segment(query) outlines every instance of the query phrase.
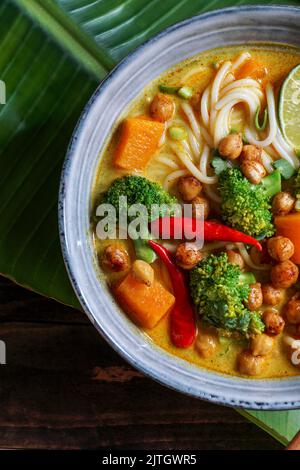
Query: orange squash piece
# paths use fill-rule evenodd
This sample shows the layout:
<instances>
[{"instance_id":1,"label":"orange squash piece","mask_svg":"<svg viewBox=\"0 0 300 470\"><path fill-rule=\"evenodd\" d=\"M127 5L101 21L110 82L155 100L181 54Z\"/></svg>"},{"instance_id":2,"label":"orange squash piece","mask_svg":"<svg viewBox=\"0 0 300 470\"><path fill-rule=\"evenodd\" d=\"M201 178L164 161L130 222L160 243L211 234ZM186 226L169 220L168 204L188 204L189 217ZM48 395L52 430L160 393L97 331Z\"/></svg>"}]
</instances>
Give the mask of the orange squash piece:
<instances>
[{"instance_id":1,"label":"orange squash piece","mask_svg":"<svg viewBox=\"0 0 300 470\"><path fill-rule=\"evenodd\" d=\"M300 264L300 213L292 213L285 216L275 216L275 224L277 235L283 236L289 238L293 242L295 250L293 257L290 259L296 264Z\"/></svg>"},{"instance_id":2,"label":"orange squash piece","mask_svg":"<svg viewBox=\"0 0 300 470\"><path fill-rule=\"evenodd\" d=\"M145 328L153 328L171 308L175 301L175 297L163 287L161 283L156 280L154 280L153 284L149 287L137 280L132 273L129 273L114 291L115 295L122 306L128 314L136 323Z\"/></svg>"},{"instance_id":3,"label":"orange squash piece","mask_svg":"<svg viewBox=\"0 0 300 470\"><path fill-rule=\"evenodd\" d=\"M235 73L235 79L251 78L262 82L266 79L268 72L265 66L260 62L255 59L249 59L239 67Z\"/></svg>"},{"instance_id":4,"label":"orange squash piece","mask_svg":"<svg viewBox=\"0 0 300 470\"><path fill-rule=\"evenodd\" d=\"M132 170L143 170L146 166L151 158L158 148L160 140L164 131L164 124L143 116L131 118L126 119L123 124L120 140L115 152L114 161L114 165L121 169Z\"/></svg>"}]
</instances>

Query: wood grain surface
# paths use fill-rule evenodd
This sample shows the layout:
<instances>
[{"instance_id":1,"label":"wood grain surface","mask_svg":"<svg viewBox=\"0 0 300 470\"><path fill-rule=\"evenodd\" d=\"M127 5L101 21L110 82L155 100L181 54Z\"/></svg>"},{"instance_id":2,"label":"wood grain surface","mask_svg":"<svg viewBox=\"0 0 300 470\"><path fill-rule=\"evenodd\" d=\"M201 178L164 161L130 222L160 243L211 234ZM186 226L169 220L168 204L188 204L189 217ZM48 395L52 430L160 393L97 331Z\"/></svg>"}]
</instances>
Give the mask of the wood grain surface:
<instances>
[{"instance_id":1,"label":"wood grain surface","mask_svg":"<svg viewBox=\"0 0 300 470\"><path fill-rule=\"evenodd\" d=\"M102 339L83 314L26 290L0 277L0 339L5 341L7 350L7 365L0 365L0 448L46 449L147 449L151 450L168 449L182 450L227 449L280 449L281 445L263 431L247 421L232 409L218 406L187 397L166 388L143 376L125 363Z\"/></svg>"}]
</instances>

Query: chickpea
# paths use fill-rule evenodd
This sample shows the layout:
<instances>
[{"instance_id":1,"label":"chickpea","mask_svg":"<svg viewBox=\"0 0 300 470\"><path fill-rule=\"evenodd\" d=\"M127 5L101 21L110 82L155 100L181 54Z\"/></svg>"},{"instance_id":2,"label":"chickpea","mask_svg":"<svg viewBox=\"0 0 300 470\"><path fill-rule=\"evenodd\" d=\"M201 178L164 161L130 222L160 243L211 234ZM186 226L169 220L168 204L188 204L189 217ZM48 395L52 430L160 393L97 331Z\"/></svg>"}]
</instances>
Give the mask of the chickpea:
<instances>
[{"instance_id":1,"label":"chickpea","mask_svg":"<svg viewBox=\"0 0 300 470\"><path fill-rule=\"evenodd\" d=\"M299 324L300 322L300 300L295 299L291 299L286 305L284 311L287 318L287 321L292 324Z\"/></svg>"},{"instance_id":2,"label":"chickpea","mask_svg":"<svg viewBox=\"0 0 300 470\"><path fill-rule=\"evenodd\" d=\"M250 293L247 302L247 306L250 311L254 311L258 309L262 306L263 301L263 297L260 283L250 284Z\"/></svg>"},{"instance_id":3,"label":"chickpea","mask_svg":"<svg viewBox=\"0 0 300 470\"><path fill-rule=\"evenodd\" d=\"M262 147L261 147L254 145L244 145L242 150L241 157L242 161L255 161L260 163L262 162L261 158L262 154Z\"/></svg>"},{"instance_id":4,"label":"chickpea","mask_svg":"<svg viewBox=\"0 0 300 470\"><path fill-rule=\"evenodd\" d=\"M149 287L153 284L154 278L154 271L152 267L146 262L142 260L135 260L132 266L132 272L135 278L140 282L148 286Z\"/></svg>"},{"instance_id":5,"label":"chickpea","mask_svg":"<svg viewBox=\"0 0 300 470\"><path fill-rule=\"evenodd\" d=\"M210 212L210 204L207 198L206 198L202 196L197 196L191 201L192 205L192 213L193 217L201 217L205 220L207 219Z\"/></svg>"},{"instance_id":6,"label":"chickpea","mask_svg":"<svg viewBox=\"0 0 300 470\"><path fill-rule=\"evenodd\" d=\"M266 328L265 332L270 335L276 335L280 334L283 330L285 325L285 321L283 319L278 313L278 312L272 309L266 309L263 314L262 318Z\"/></svg>"},{"instance_id":7,"label":"chickpea","mask_svg":"<svg viewBox=\"0 0 300 470\"><path fill-rule=\"evenodd\" d=\"M124 248L117 245L109 245L105 250L103 256L102 262L103 266L115 272L120 272L124 271L128 269L130 264L130 260L129 256L127 252Z\"/></svg>"},{"instance_id":8,"label":"chickpea","mask_svg":"<svg viewBox=\"0 0 300 470\"><path fill-rule=\"evenodd\" d=\"M215 334L208 332L200 331L198 335L195 343L195 347L197 351L202 357L207 358L212 356L215 352L219 344L218 338Z\"/></svg>"},{"instance_id":9,"label":"chickpea","mask_svg":"<svg viewBox=\"0 0 300 470\"><path fill-rule=\"evenodd\" d=\"M299 271L297 266L290 260L287 260L280 263L273 267L272 267L270 275L271 275L271 281L275 288L286 288L290 287L297 282Z\"/></svg>"},{"instance_id":10,"label":"chickpea","mask_svg":"<svg viewBox=\"0 0 300 470\"><path fill-rule=\"evenodd\" d=\"M244 350L239 354L238 359L238 369L240 373L244 375L255 376L259 375L262 373L265 366L265 357L263 356L255 356L248 350Z\"/></svg>"},{"instance_id":11,"label":"chickpea","mask_svg":"<svg viewBox=\"0 0 300 470\"><path fill-rule=\"evenodd\" d=\"M271 306L277 305L281 303L283 298L283 293L281 289L276 288L271 284L266 284L262 285L263 303L267 305L273 305Z\"/></svg>"},{"instance_id":12,"label":"chickpea","mask_svg":"<svg viewBox=\"0 0 300 470\"><path fill-rule=\"evenodd\" d=\"M243 145L242 136L241 132L237 134L231 134L223 138L220 142L218 148L220 155L224 157L232 160L237 159L240 155L242 151Z\"/></svg>"},{"instance_id":13,"label":"chickpea","mask_svg":"<svg viewBox=\"0 0 300 470\"><path fill-rule=\"evenodd\" d=\"M272 351L274 344L274 339L271 337L265 334L260 334L251 339L250 348L254 356L263 356L267 355Z\"/></svg>"},{"instance_id":14,"label":"chickpea","mask_svg":"<svg viewBox=\"0 0 300 470\"><path fill-rule=\"evenodd\" d=\"M244 160L241 165L241 170L244 175L251 183L255 184L259 184L264 176L266 176L266 171L263 165L260 163L256 161L250 160Z\"/></svg>"},{"instance_id":15,"label":"chickpea","mask_svg":"<svg viewBox=\"0 0 300 470\"><path fill-rule=\"evenodd\" d=\"M243 269L245 265L244 261L241 255L238 253L232 250L227 250L226 253L227 253L228 261L229 263L234 264L240 267L240 269Z\"/></svg>"},{"instance_id":16,"label":"chickpea","mask_svg":"<svg viewBox=\"0 0 300 470\"><path fill-rule=\"evenodd\" d=\"M169 121L173 116L175 109L175 105L173 99L169 96L162 93L157 93L154 97L150 106L150 113L151 117L161 122Z\"/></svg>"},{"instance_id":17,"label":"chickpea","mask_svg":"<svg viewBox=\"0 0 300 470\"><path fill-rule=\"evenodd\" d=\"M184 243L180 243L177 248L175 258L177 265L184 269L189 270L196 266L201 260L203 256L202 255L202 254L193 243L189 243L188 242Z\"/></svg>"},{"instance_id":18,"label":"chickpea","mask_svg":"<svg viewBox=\"0 0 300 470\"><path fill-rule=\"evenodd\" d=\"M177 184L179 193L181 194L183 200L188 202L191 201L198 196L202 189L202 185L201 184L195 177L191 176L185 176L187 177L182 177L179 179Z\"/></svg>"},{"instance_id":19,"label":"chickpea","mask_svg":"<svg viewBox=\"0 0 300 470\"><path fill-rule=\"evenodd\" d=\"M286 192L280 192L275 195L272 202L272 210L275 215L286 215L293 210L296 200L290 193L285 191Z\"/></svg>"},{"instance_id":20,"label":"chickpea","mask_svg":"<svg viewBox=\"0 0 300 470\"><path fill-rule=\"evenodd\" d=\"M267 247L269 255L274 259L278 261L285 261L292 257L294 253L294 245L290 239L286 237L281 236L278 236L268 239L267 243Z\"/></svg>"}]
</instances>

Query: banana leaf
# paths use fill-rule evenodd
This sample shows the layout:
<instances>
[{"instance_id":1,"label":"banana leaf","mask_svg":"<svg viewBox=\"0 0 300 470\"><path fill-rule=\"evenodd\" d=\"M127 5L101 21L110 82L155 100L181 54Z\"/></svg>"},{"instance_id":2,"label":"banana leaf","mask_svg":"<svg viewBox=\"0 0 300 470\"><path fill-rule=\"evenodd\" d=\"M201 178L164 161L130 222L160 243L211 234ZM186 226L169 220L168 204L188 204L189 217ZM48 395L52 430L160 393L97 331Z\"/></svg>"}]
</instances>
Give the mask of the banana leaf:
<instances>
[{"instance_id":1,"label":"banana leaf","mask_svg":"<svg viewBox=\"0 0 300 470\"><path fill-rule=\"evenodd\" d=\"M6 104L0 98L0 272L18 283L45 295L77 307L78 303L69 283L61 256L57 223L57 197L61 167L71 134L82 109L91 94L106 73L131 50L165 27L195 14L217 8L234 5L262 3L253 1L159 0L2 0L0 6L0 75L1 85L5 84ZM253 413L250 417L273 432L283 443L296 432L300 416L297 412L283 413ZM297 0L289 3L298 4Z\"/></svg>"}]
</instances>

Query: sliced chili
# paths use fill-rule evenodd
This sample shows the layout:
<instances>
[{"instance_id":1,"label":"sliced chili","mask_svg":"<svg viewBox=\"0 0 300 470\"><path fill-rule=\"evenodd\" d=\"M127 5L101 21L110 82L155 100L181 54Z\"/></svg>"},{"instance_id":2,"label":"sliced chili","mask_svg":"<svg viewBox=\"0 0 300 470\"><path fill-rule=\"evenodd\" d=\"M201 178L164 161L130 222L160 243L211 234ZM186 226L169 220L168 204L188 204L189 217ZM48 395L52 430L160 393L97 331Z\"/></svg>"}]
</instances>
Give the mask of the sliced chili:
<instances>
[{"instance_id":1,"label":"sliced chili","mask_svg":"<svg viewBox=\"0 0 300 470\"><path fill-rule=\"evenodd\" d=\"M195 315L183 272L174 264L172 257L169 251L161 245L149 239L148 243L160 258L167 268L169 273L175 298L175 303L170 314L170 330L172 343L177 347L182 348L187 348L194 342L196 334L196 326Z\"/></svg>"},{"instance_id":2,"label":"sliced chili","mask_svg":"<svg viewBox=\"0 0 300 470\"><path fill-rule=\"evenodd\" d=\"M168 228L170 239L174 239L175 235L177 237L192 239L195 238L195 232L199 223L203 223L203 236L205 241L218 240L232 242L239 242L255 246L260 251L262 251L262 247L258 240L250 236L219 223L211 221L199 221L199 219L188 217L166 217L157 219L151 222L151 234L157 238L161 238L165 231L166 227Z\"/></svg>"}]
</instances>

